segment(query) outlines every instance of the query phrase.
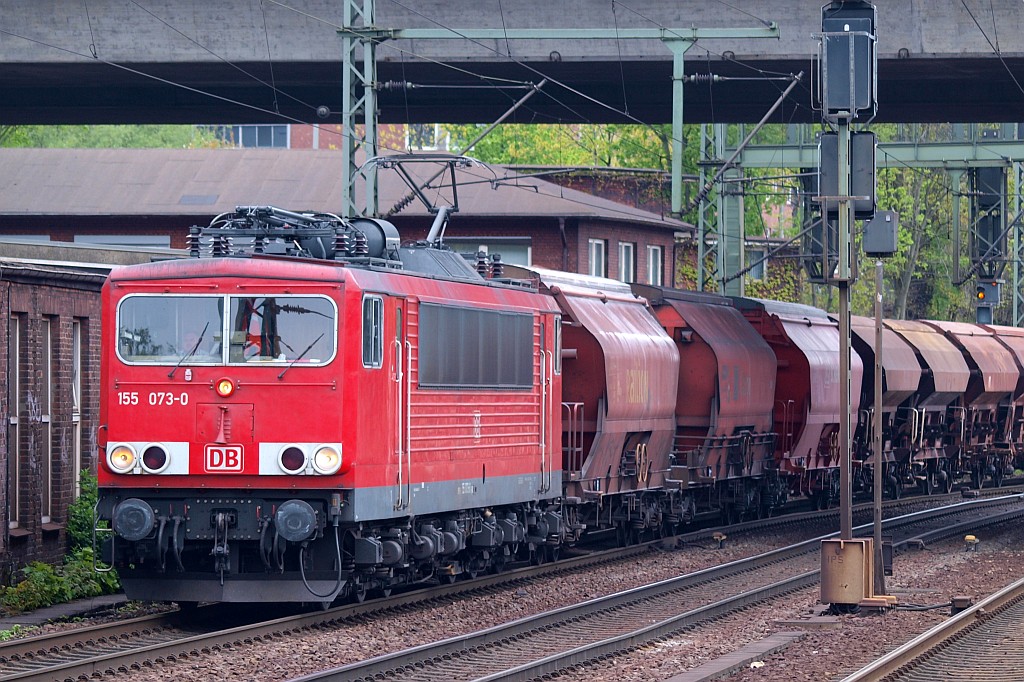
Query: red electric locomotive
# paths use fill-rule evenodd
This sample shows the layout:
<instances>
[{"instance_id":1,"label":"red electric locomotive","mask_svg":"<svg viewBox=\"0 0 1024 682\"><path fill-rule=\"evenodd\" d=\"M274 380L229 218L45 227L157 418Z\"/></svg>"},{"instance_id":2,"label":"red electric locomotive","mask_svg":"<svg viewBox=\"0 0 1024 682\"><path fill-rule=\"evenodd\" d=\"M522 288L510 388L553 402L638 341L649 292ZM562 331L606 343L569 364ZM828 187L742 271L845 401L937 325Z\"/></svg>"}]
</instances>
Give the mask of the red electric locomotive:
<instances>
[{"instance_id":1,"label":"red electric locomotive","mask_svg":"<svg viewBox=\"0 0 1024 682\"><path fill-rule=\"evenodd\" d=\"M560 434L560 312L553 299L519 285L485 280L458 254L424 245L401 247L394 226L379 220L342 221L335 216L244 207L189 235L193 256L209 250L214 255L114 269L104 290L103 346L98 517L109 522L102 555L117 568L128 597L187 602L214 600L329 603L341 596L364 597L367 591L499 567L512 557L539 556L562 541ZM237 257L241 240L254 255Z\"/></svg>"}]
</instances>

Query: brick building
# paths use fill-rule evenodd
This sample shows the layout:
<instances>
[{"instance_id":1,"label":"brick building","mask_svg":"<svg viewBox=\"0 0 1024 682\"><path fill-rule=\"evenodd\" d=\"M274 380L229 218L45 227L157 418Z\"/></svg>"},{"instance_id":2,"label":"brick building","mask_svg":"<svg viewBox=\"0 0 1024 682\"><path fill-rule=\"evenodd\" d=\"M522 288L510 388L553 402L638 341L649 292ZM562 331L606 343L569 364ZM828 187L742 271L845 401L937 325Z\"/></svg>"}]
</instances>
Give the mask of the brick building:
<instances>
[{"instance_id":1,"label":"brick building","mask_svg":"<svg viewBox=\"0 0 1024 682\"><path fill-rule=\"evenodd\" d=\"M0 415L5 427L0 439L0 467L3 499L0 514L6 533L0 533L0 579L8 579L13 570L33 560L57 562L66 552L65 526L68 506L77 496L80 470L95 469L99 387L100 290L112 263L140 262L153 256L133 249L120 250L53 246L13 241L0 243L0 358L4 365L7 389L0 394Z\"/></svg>"},{"instance_id":2,"label":"brick building","mask_svg":"<svg viewBox=\"0 0 1024 682\"><path fill-rule=\"evenodd\" d=\"M0 236L49 241L184 248L188 226L208 223L212 217L241 205L256 204L337 213L342 209L341 155L308 149L241 149L0 149ZM458 171L458 212L454 214L444 236L454 250L475 252L482 247L490 253L500 252L505 262L536 265L646 283L671 284L676 243L693 233L686 223L534 178L522 178L500 167L475 167ZM424 238L434 218L420 201L404 201L410 191L394 170L378 171L380 210L401 206L390 218L406 241ZM455 200L450 187L434 181L423 193L433 201L450 206ZM439 167L416 163L408 172L424 180Z\"/></svg>"},{"instance_id":3,"label":"brick building","mask_svg":"<svg viewBox=\"0 0 1024 682\"><path fill-rule=\"evenodd\" d=\"M99 290L106 274L103 270L5 259L0 260L0 294L3 298L4 315L0 321L0 356L6 363L7 389L0 400L0 411L7 429L0 444L0 471L4 471L3 490L7 503L1 511L8 532L0 535L0 550L5 572L32 559L55 561L65 554L64 524L68 504L74 499L79 470L92 466L95 438L98 391Z\"/></svg>"}]
</instances>

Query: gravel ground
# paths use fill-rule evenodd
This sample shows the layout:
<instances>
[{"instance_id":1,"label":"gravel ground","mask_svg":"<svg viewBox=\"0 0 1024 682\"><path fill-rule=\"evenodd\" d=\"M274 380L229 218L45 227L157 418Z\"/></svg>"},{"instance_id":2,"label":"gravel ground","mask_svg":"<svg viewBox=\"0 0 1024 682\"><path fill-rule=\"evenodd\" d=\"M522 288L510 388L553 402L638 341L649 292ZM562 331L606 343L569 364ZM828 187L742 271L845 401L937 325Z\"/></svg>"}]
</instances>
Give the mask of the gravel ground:
<instances>
[{"instance_id":1,"label":"gravel ground","mask_svg":"<svg viewBox=\"0 0 1024 682\"><path fill-rule=\"evenodd\" d=\"M798 541L814 534L804 530L775 532L770 538L733 535L722 550L712 541L656 553L636 560L595 569L564 579L543 581L494 593L485 598L458 599L423 610L351 623L339 630L311 631L177 660L119 674L118 679L151 682L173 678L178 682L213 680L275 682L524 617L646 583L713 566ZM931 611L894 611L881 616L843 616L832 628L808 630L807 637L763 661L763 666L741 672L728 679L734 682L838 679L949 616L948 608ZM803 616L818 609L819 588L815 587L722 621L699 632L690 632L578 673L567 673L557 679L592 682L666 679L775 632L796 629L780 621ZM1024 575L1024 553L1021 542L1024 529L1013 528L1000 535L983 536L977 552L964 552L962 542L952 542L898 555L894 562L895 575L887 579L887 588L905 604L934 604L948 602L952 595L971 595L977 600ZM835 529L823 526L822 533ZM46 627L74 627L70 624Z\"/></svg>"}]
</instances>

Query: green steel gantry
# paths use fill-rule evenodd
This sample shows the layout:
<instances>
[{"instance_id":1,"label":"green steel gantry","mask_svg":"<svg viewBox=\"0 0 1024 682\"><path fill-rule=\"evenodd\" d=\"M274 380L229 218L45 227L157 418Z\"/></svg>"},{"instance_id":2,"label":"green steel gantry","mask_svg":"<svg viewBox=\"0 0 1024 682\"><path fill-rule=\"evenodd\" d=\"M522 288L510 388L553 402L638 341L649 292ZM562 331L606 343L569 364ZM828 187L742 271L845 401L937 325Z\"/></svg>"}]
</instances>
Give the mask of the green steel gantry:
<instances>
[{"instance_id":1,"label":"green steel gantry","mask_svg":"<svg viewBox=\"0 0 1024 682\"><path fill-rule=\"evenodd\" d=\"M682 209L683 114L684 55L699 40L769 38L779 38L779 28L773 21L769 26L741 29L713 28L532 29L380 28L374 24L374 0L344 0L343 28L339 32L342 39L344 67L342 126L346 163L343 178L346 195L344 199L344 216L377 215L375 170L371 168L362 171L356 161L357 150L364 149L367 159L377 155L376 122L376 45L387 40L409 39L414 40L449 39L478 40L637 40L661 40L673 54L672 187L672 213L678 215ZM356 201L357 183L361 177L366 185L364 208L360 210ZM363 126L362 132L356 126L360 120Z\"/></svg>"}]
</instances>

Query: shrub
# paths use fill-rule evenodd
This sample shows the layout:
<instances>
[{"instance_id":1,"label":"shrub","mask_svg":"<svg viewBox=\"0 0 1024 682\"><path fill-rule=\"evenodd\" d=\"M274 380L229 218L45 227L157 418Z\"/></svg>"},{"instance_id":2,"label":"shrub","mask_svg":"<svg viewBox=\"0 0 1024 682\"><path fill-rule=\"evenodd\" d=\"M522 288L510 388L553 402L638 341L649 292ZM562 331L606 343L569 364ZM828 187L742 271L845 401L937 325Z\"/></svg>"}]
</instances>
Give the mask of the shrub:
<instances>
[{"instance_id":1,"label":"shrub","mask_svg":"<svg viewBox=\"0 0 1024 682\"><path fill-rule=\"evenodd\" d=\"M53 566L42 562L34 561L20 571L25 578L16 585L5 589L0 602L7 611L16 613L36 609L67 600L63 583Z\"/></svg>"},{"instance_id":2,"label":"shrub","mask_svg":"<svg viewBox=\"0 0 1024 682\"><path fill-rule=\"evenodd\" d=\"M14 613L32 610L76 599L114 593L120 589L119 579L115 571L96 573L93 567L93 553L91 548L79 548L65 559L64 565L58 569L41 562L33 562L21 571L25 578L16 585L3 590L0 603L7 612Z\"/></svg>"},{"instance_id":3,"label":"shrub","mask_svg":"<svg viewBox=\"0 0 1024 682\"><path fill-rule=\"evenodd\" d=\"M73 554L77 549L85 547L92 548L93 518L94 510L98 497L97 476L85 468L80 473L80 486L81 494L69 507L66 528L69 545L69 553Z\"/></svg>"}]
</instances>

